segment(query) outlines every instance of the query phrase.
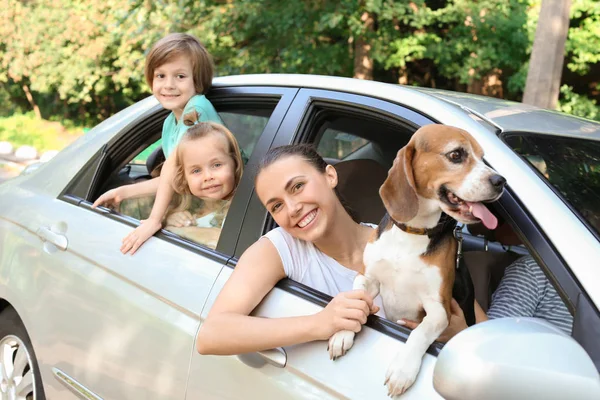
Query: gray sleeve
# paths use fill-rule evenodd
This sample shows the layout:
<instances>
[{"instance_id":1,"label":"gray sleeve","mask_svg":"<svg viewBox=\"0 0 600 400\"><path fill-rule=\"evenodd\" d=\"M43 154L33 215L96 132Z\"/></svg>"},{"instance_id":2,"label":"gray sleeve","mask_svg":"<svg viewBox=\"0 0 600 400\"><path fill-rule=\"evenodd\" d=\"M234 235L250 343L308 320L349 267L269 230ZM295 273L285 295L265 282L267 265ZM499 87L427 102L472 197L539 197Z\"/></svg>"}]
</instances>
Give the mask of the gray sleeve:
<instances>
[{"instance_id":1,"label":"gray sleeve","mask_svg":"<svg viewBox=\"0 0 600 400\"><path fill-rule=\"evenodd\" d=\"M533 317L539 303L540 295L540 289L538 279L536 279L535 271L532 271L526 257L514 262L507 268L498 288L493 294L491 305L488 311L488 315L489 319L507 317Z\"/></svg>"}]
</instances>

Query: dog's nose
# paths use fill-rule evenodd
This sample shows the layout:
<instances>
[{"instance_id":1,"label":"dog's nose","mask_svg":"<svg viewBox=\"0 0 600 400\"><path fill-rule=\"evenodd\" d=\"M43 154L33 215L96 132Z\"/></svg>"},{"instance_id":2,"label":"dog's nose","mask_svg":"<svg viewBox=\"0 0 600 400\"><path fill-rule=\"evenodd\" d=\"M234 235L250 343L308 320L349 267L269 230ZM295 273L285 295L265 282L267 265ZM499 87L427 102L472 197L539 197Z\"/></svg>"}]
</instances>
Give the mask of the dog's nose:
<instances>
[{"instance_id":1,"label":"dog's nose","mask_svg":"<svg viewBox=\"0 0 600 400\"><path fill-rule=\"evenodd\" d=\"M493 174L489 179L489 180L492 185L493 186L498 189L502 189L505 185L506 183L506 179L502 176L498 174Z\"/></svg>"}]
</instances>

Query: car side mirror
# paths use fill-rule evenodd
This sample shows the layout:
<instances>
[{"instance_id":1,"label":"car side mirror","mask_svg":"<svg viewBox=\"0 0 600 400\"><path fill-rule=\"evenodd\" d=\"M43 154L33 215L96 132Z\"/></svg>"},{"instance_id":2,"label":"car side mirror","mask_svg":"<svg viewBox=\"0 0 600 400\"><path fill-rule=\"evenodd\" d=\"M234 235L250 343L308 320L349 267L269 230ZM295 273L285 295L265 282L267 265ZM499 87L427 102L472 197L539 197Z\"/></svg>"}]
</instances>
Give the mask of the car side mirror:
<instances>
[{"instance_id":1,"label":"car side mirror","mask_svg":"<svg viewBox=\"0 0 600 400\"><path fill-rule=\"evenodd\" d=\"M509 399L513 400L538 399L550 400L567 399L600 399L600 376L588 354L575 340L544 320L533 318L500 318L474 325L463 331L450 340L441 351L434 369L433 380L435 390L445 399L480 400Z\"/></svg>"}]
</instances>

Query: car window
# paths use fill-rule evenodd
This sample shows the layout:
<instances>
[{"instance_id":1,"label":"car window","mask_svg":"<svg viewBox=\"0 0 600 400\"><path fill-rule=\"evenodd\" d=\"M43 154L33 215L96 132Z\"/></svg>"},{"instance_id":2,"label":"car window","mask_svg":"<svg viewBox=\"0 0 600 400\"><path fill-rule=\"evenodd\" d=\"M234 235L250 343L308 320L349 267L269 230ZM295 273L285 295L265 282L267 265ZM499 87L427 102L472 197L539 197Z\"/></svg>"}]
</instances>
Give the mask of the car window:
<instances>
[{"instance_id":1,"label":"car window","mask_svg":"<svg viewBox=\"0 0 600 400\"><path fill-rule=\"evenodd\" d=\"M186 239L211 248L216 248L221 228L228 210L229 201L208 207L202 201L190 196L186 197L175 194L168 213L163 223L165 229ZM274 109L274 107L257 109L237 107L233 110L217 110L225 125L234 135L240 147L244 164L246 164L254 149L255 144L263 131ZM145 148L133 157L131 162L125 167L127 178L133 179L133 183L147 180L160 175L160 169L164 156L160 150L157 158L153 154L160 145L159 140ZM154 202L155 194L146 196L123 200L119 206L118 212L129 217L139 220L148 219Z\"/></svg>"},{"instance_id":2,"label":"car window","mask_svg":"<svg viewBox=\"0 0 600 400\"><path fill-rule=\"evenodd\" d=\"M236 137L245 163L247 163L249 156L252 152L255 144L266 125L270 117L272 110L266 110L263 109L259 110L225 111L218 112L224 124ZM162 138L155 142L143 150L131 160L130 164L146 164L149 157L162 143Z\"/></svg>"},{"instance_id":3,"label":"car window","mask_svg":"<svg viewBox=\"0 0 600 400\"><path fill-rule=\"evenodd\" d=\"M398 149L408 142L411 132L407 132L405 128L390 121L380 119L373 115L363 114L357 109L340 111L323 107L315 112L313 121L305 134L312 139L319 153L325 160L334 165L338 173L339 181L337 188L344 202L352 211L356 219L362 222L379 223L385 212L379 193L379 189L386 177Z\"/></svg>"},{"instance_id":4,"label":"car window","mask_svg":"<svg viewBox=\"0 0 600 400\"><path fill-rule=\"evenodd\" d=\"M506 143L542 175L548 183L557 190L560 194L579 214L596 233L600 235L600 142L591 140L541 135L512 135L505 137Z\"/></svg>"},{"instance_id":5,"label":"car window","mask_svg":"<svg viewBox=\"0 0 600 400\"><path fill-rule=\"evenodd\" d=\"M343 159L357 150L366 145L369 141L356 135L336 129L326 128L318 144L317 151L325 158Z\"/></svg>"},{"instance_id":6,"label":"car window","mask_svg":"<svg viewBox=\"0 0 600 400\"><path fill-rule=\"evenodd\" d=\"M154 152L156 148L160 147L162 143L162 138L157 141L149 146L137 155L134 158L130 163L133 164L147 165L146 164L149 156Z\"/></svg>"},{"instance_id":7,"label":"car window","mask_svg":"<svg viewBox=\"0 0 600 400\"><path fill-rule=\"evenodd\" d=\"M218 112L224 123L232 132L236 137L245 162L247 162L249 157L252 153L260 135L263 131L270 117L272 110L243 110L239 111L226 111Z\"/></svg>"}]
</instances>

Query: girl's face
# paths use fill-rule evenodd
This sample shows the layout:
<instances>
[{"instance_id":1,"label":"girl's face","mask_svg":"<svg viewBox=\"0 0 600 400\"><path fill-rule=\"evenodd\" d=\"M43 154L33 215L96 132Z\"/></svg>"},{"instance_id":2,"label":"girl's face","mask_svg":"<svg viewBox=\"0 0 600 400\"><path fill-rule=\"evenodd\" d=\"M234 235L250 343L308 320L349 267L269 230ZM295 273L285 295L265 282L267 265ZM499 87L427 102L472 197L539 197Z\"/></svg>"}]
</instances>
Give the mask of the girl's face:
<instances>
[{"instance_id":1,"label":"girl's face","mask_svg":"<svg viewBox=\"0 0 600 400\"><path fill-rule=\"evenodd\" d=\"M261 171L256 180L256 191L261 201L273 217L277 224L293 236L299 239L314 242L323 236L336 213L337 208L341 206L333 189L337 184L337 174L333 166L328 166L325 173L321 173L311 164L299 156L289 156L278 160Z\"/></svg>"},{"instance_id":2,"label":"girl's face","mask_svg":"<svg viewBox=\"0 0 600 400\"><path fill-rule=\"evenodd\" d=\"M235 163L228 151L229 145L227 139L218 134L210 134L207 136L195 140L182 142L181 156L184 173L191 193L198 198L204 198L220 200L225 198L232 193L235 188Z\"/></svg>"},{"instance_id":3,"label":"girl's face","mask_svg":"<svg viewBox=\"0 0 600 400\"><path fill-rule=\"evenodd\" d=\"M164 108L174 112L178 121L188 101L196 94L193 77L193 71L190 59L186 55L181 55L161 65L154 70L154 74L152 86L152 92Z\"/></svg>"}]
</instances>

